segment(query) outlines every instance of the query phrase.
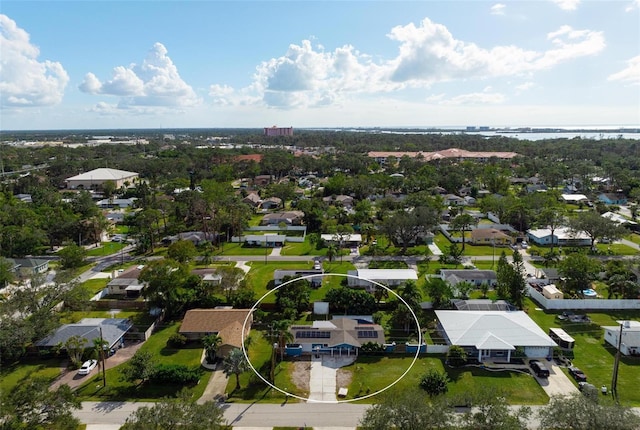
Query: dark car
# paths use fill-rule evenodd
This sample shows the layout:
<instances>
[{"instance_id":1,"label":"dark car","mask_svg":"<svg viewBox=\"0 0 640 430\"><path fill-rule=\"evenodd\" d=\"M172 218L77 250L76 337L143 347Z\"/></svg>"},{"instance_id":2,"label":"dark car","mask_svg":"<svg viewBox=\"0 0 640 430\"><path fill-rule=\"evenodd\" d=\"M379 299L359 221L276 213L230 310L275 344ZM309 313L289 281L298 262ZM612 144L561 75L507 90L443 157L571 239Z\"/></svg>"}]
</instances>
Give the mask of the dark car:
<instances>
[{"instance_id":1,"label":"dark car","mask_svg":"<svg viewBox=\"0 0 640 430\"><path fill-rule=\"evenodd\" d=\"M568 371L573 378L578 382L586 382L587 378L583 371L576 367L572 366L568 368Z\"/></svg>"},{"instance_id":2,"label":"dark car","mask_svg":"<svg viewBox=\"0 0 640 430\"><path fill-rule=\"evenodd\" d=\"M537 376L541 378L545 378L549 377L550 373L548 368L541 362L537 360L530 360L529 365L533 371Z\"/></svg>"}]
</instances>

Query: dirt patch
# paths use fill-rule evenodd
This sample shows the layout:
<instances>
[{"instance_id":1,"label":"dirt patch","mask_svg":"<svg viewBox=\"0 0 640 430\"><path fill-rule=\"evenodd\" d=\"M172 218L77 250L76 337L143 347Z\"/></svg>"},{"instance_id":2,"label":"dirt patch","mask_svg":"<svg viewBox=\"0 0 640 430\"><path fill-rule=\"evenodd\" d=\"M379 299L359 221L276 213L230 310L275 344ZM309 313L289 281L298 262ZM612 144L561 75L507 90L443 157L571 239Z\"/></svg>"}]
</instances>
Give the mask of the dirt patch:
<instances>
[{"instance_id":1,"label":"dirt patch","mask_svg":"<svg viewBox=\"0 0 640 430\"><path fill-rule=\"evenodd\" d=\"M341 368L337 370L336 383L338 389L344 387L348 387L351 383L353 375L352 371L347 369Z\"/></svg>"},{"instance_id":2,"label":"dirt patch","mask_svg":"<svg viewBox=\"0 0 640 430\"><path fill-rule=\"evenodd\" d=\"M293 383L294 383L298 390L307 393L310 391L310 379L311 361L297 361L293 363L293 371L291 377Z\"/></svg>"}]
</instances>

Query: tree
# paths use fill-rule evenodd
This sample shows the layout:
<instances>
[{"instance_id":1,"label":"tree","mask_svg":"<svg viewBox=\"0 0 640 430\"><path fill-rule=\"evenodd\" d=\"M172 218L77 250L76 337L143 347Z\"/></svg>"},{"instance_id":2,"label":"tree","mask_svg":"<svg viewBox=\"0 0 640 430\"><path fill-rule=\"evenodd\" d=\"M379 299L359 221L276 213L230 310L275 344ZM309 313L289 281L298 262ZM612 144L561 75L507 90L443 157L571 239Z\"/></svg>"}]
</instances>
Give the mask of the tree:
<instances>
[{"instance_id":1,"label":"tree","mask_svg":"<svg viewBox=\"0 0 640 430\"><path fill-rule=\"evenodd\" d=\"M10 283L14 281L15 277L13 270L13 264L8 260L4 258L0 257L0 289L6 287Z\"/></svg>"},{"instance_id":2,"label":"tree","mask_svg":"<svg viewBox=\"0 0 640 430\"><path fill-rule=\"evenodd\" d=\"M614 404L599 404L597 396L593 398L577 393L569 396L553 396L548 405L539 411L540 427L555 430L565 429L580 430L602 429L613 430L631 430L640 428L640 416L629 408Z\"/></svg>"},{"instance_id":3,"label":"tree","mask_svg":"<svg viewBox=\"0 0 640 430\"><path fill-rule=\"evenodd\" d=\"M375 297L366 291L361 289L356 289L343 286L329 290L325 296L325 300L330 303L330 305L332 312L339 313L361 315L369 314L374 312L376 308ZM385 291L383 288L378 288Z\"/></svg>"},{"instance_id":4,"label":"tree","mask_svg":"<svg viewBox=\"0 0 640 430\"><path fill-rule=\"evenodd\" d=\"M485 389L481 389L472 395L472 399L473 405L471 409L460 417L457 428L463 430L524 430L528 429L528 419L531 414L531 409L526 406L511 410L504 398L498 393Z\"/></svg>"},{"instance_id":5,"label":"tree","mask_svg":"<svg viewBox=\"0 0 640 430\"><path fill-rule=\"evenodd\" d=\"M455 264L457 267L462 261L463 250L455 243L452 243L445 249L440 257L440 262L444 264Z\"/></svg>"},{"instance_id":6,"label":"tree","mask_svg":"<svg viewBox=\"0 0 640 430\"><path fill-rule=\"evenodd\" d=\"M337 245L333 243L329 243L327 247L326 253L327 259L328 257L329 262L332 262L335 256L338 251Z\"/></svg>"},{"instance_id":7,"label":"tree","mask_svg":"<svg viewBox=\"0 0 640 430\"><path fill-rule=\"evenodd\" d=\"M75 335L68 338L66 342L64 343L64 347L68 354L71 362L73 366L77 368L81 365L86 343L88 341L86 338L76 335Z\"/></svg>"},{"instance_id":8,"label":"tree","mask_svg":"<svg viewBox=\"0 0 640 430\"><path fill-rule=\"evenodd\" d=\"M224 430L228 428L222 409L215 403L210 401L200 404L191 399L188 391L182 390L178 395L177 399L164 399L152 406L144 406L139 408L129 417L121 428L123 430L175 430L188 428L194 430Z\"/></svg>"},{"instance_id":9,"label":"tree","mask_svg":"<svg viewBox=\"0 0 640 430\"><path fill-rule=\"evenodd\" d=\"M571 253L559 262L559 271L565 279L564 282L564 289L569 293L582 295L582 291L591 287L591 283L595 278L600 269L600 263L593 259L582 253Z\"/></svg>"},{"instance_id":10,"label":"tree","mask_svg":"<svg viewBox=\"0 0 640 430\"><path fill-rule=\"evenodd\" d=\"M454 367L464 366L467 362L467 354L465 350L461 346L455 345L451 345L448 350L447 355L447 363Z\"/></svg>"},{"instance_id":11,"label":"tree","mask_svg":"<svg viewBox=\"0 0 640 430\"><path fill-rule=\"evenodd\" d=\"M453 292L452 292L450 284L438 277L429 277L425 285L425 289L431 300L432 304L435 309L439 309L445 307L453 297Z\"/></svg>"},{"instance_id":12,"label":"tree","mask_svg":"<svg viewBox=\"0 0 640 430\"><path fill-rule=\"evenodd\" d=\"M283 312L287 309L291 309L295 310L296 314L307 310L310 304L310 286L308 280L304 279L299 279L291 282L285 286L279 288L276 292L276 303L279 310ZM289 277L284 277L283 282L290 281Z\"/></svg>"},{"instance_id":13,"label":"tree","mask_svg":"<svg viewBox=\"0 0 640 430\"><path fill-rule=\"evenodd\" d=\"M434 397L438 395L446 393L449 390L447 385L449 381L448 375L444 372L441 372L435 369L429 369L421 378L420 383L420 387L427 392L430 397Z\"/></svg>"},{"instance_id":14,"label":"tree","mask_svg":"<svg viewBox=\"0 0 640 430\"><path fill-rule=\"evenodd\" d=\"M203 337L202 340L204 347L206 355L206 359L208 363L213 363L216 358L216 354L219 347L223 341L219 335L215 334L210 334Z\"/></svg>"},{"instance_id":15,"label":"tree","mask_svg":"<svg viewBox=\"0 0 640 430\"><path fill-rule=\"evenodd\" d=\"M45 378L29 378L16 385L10 392L4 393L0 408L0 422L3 429L76 430L80 424L79 420L73 416L72 410L81 408L80 402L66 383L55 390L49 390L50 381Z\"/></svg>"},{"instance_id":16,"label":"tree","mask_svg":"<svg viewBox=\"0 0 640 430\"><path fill-rule=\"evenodd\" d=\"M606 238L612 240L618 239L626 234L626 229L617 225L614 221L603 217L594 211L586 211L584 212L580 212L573 218L569 219L569 228L571 232L578 233L583 232L588 235L591 240L591 248L594 249L595 240Z\"/></svg>"},{"instance_id":17,"label":"tree","mask_svg":"<svg viewBox=\"0 0 640 430\"><path fill-rule=\"evenodd\" d=\"M234 348L229 354L223 361L223 372L228 376L232 374L236 375L236 385L235 389L237 390L241 389L239 375L249 369L249 366L242 350L238 348Z\"/></svg>"},{"instance_id":18,"label":"tree","mask_svg":"<svg viewBox=\"0 0 640 430\"><path fill-rule=\"evenodd\" d=\"M471 230L471 227L475 226L478 222L475 217L469 214L464 213L457 216L452 220L450 224L450 228L455 231L460 231L462 236L462 252L465 248L465 232Z\"/></svg>"},{"instance_id":19,"label":"tree","mask_svg":"<svg viewBox=\"0 0 640 430\"><path fill-rule=\"evenodd\" d=\"M121 370L122 380L129 382L138 382L141 384L152 378L155 372L156 362L152 353L148 351L138 350Z\"/></svg>"},{"instance_id":20,"label":"tree","mask_svg":"<svg viewBox=\"0 0 640 430\"><path fill-rule=\"evenodd\" d=\"M551 243L551 252L553 253L554 249L555 241L553 240L556 229L563 225L565 222L565 211L562 207L556 206L551 206L542 210L539 216L538 221L541 226L549 228L551 235L552 240Z\"/></svg>"},{"instance_id":21,"label":"tree","mask_svg":"<svg viewBox=\"0 0 640 430\"><path fill-rule=\"evenodd\" d=\"M181 313L188 304L196 300L196 297L200 280L198 276L190 274L187 266L170 259L150 261L140 273L139 280L147 285L142 294L148 300L151 305L164 309L168 315L176 315Z\"/></svg>"},{"instance_id":22,"label":"tree","mask_svg":"<svg viewBox=\"0 0 640 430\"><path fill-rule=\"evenodd\" d=\"M168 246L167 252L167 256L172 259L180 263L185 264L189 262L196 255L197 251L195 245L191 241L185 240L179 240Z\"/></svg>"},{"instance_id":23,"label":"tree","mask_svg":"<svg viewBox=\"0 0 640 430\"><path fill-rule=\"evenodd\" d=\"M67 243L58 253L61 260L61 264L62 268L67 269L76 268L81 266L84 264L87 253L85 249L81 246L77 245L74 243Z\"/></svg>"},{"instance_id":24,"label":"tree","mask_svg":"<svg viewBox=\"0 0 640 430\"><path fill-rule=\"evenodd\" d=\"M512 269L509 281L509 291L510 299L514 305L520 309L522 309L524 304L524 298L526 294L526 287L524 263L521 255L517 249L513 251Z\"/></svg>"},{"instance_id":25,"label":"tree","mask_svg":"<svg viewBox=\"0 0 640 430\"><path fill-rule=\"evenodd\" d=\"M399 430L422 430L435 429L442 430L455 428L453 424L455 419L454 411L452 407L440 400L432 402L423 391L416 389L395 390L384 396L381 401L366 410L358 426L367 430L387 430L391 428Z\"/></svg>"},{"instance_id":26,"label":"tree","mask_svg":"<svg viewBox=\"0 0 640 430\"><path fill-rule=\"evenodd\" d=\"M389 241L402 247L401 253L405 254L409 245L418 241L423 234L431 230L437 225L439 217L436 209L431 207L423 207L415 207L410 213L404 210L396 212L391 216L384 220L381 227L383 232L389 239Z\"/></svg>"}]
</instances>

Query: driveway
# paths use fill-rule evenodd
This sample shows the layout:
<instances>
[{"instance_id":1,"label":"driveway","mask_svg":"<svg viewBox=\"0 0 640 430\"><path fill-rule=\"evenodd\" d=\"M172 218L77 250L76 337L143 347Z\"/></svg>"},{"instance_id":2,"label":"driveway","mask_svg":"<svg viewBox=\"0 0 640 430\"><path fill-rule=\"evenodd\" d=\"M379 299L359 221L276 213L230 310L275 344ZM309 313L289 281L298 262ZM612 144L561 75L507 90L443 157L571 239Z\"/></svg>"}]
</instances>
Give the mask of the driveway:
<instances>
[{"instance_id":1,"label":"driveway","mask_svg":"<svg viewBox=\"0 0 640 430\"><path fill-rule=\"evenodd\" d=\"M313 357L311 362L310 381L309 387L310 391L308 402L317 402L328 403L337 402L336 394L337 392L337 370L342 367L352 363L356 357L333 357L320 354L320 358Z\"/></svg>"},{"instance_id":2,"label":"driveway","mask_svg":"<svg viewBox=\"0 0 640 430\"><path fill-rule=\"evenodd\" d=\"M89 375L78 375L77 370L69 370L65 368L61 376L53 382L49 389L54 390L64 384L69 385L71 389L75 389L93 377L101 374L101 366L97 366ZM114 367L129 360L142 345L144 342L138 342L134 343L131 343L120 349L113 355L105 360L105 366L107 370Z\"/></svg>"},{"instance_id":3,"label":"driveway","mask_svg":"<svg viewBox=\"0 0 640 430\"><path fill-rule=\"evenodd\" d=\"M578 389L560 367L548 361L544 361L545 366L549 369L551 375L547 378L540 378L534 375L534 376L538 382L545 391L549 397L560 395L568 395L579 391Z\"/></svg>"}]
</instances>

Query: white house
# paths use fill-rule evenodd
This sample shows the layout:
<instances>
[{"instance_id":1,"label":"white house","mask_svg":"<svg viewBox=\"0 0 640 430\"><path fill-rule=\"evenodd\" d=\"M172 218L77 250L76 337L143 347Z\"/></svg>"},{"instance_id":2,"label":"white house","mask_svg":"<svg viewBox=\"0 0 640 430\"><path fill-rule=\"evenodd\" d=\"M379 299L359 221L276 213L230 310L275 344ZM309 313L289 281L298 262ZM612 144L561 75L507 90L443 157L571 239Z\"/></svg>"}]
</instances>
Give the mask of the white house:
<instances>
[{"instance_id":1,"label":"white house","mask_svg":"<svg viewBox=\"0 0 640 430\"><path fill-rule=\"evenodd\" d=\"M67 188L72 189L82 188L86 189L95 188L100 188L107 182L112 182L115 186L115 188L119 188L125 185L125 183L131 185L138 180L138 173L108 168L98 168L66 179Z\"/></svg>"},{"instance_id":2,"label":"white house","mask_svg":"<svg viewBox=\"0 0 640 430\"><path fill-rule=\"evenodd\" d=\"M364 287L368 289L375 289L376 286L368 281L374 281L390 287L400 285L410 280L417 281L418 277L416 271L412 269L359 269L357 270L348 271L349 278L348 279L348 285L351 287ZM352 276L358 277L356 278L350 276Z\"/></svg>"},{"instance_id":3,"label":"white house","mask_svg":"<svg viewBox=\"0 0 640 430\"><path fill-rule=\"evenodd\" d=\"M475 358L479 361L494 359L510 361L512 354L518 347L522 347L526 356L530 358L542 358L551 356L556 343L523 311L453 311L435 310L439 323L440 330L449 345L457 345L463 347L471 357Z\"/></svg>"},{"instance_id":4,"label":"white house","mask_svg":"<svg viewBox=\"0 0 640 430\"><path fill-rule=\"evenodd\" d=\"M453 286L454 286L461 282L467 282L477 287L481 286L482 284L486 284L491 287L495 286L497 283L497 276L496 272L492 270L466 269L440 269L440 275L441 279L448 282Z\"/></svg>"},{"instance_id":5,"label":"white house","mask_svg":"<svg viewBox=\"0 0 640 430\"><path fill-rule=\"evenodd\" d=\"M361 244L362 240L362 234L349 233L351 234L321 234L321 240L330 243L340 244L341 239L342 241L342 246L347 247L357 247Z\"/></svg>"},{"instance_id":6,"label":"white house","mask_svg":"<svg viewBox=\"0 0 640 430\"><path fill-rule=\"evenodd\" d=\"M561 198L565 203L569 203L578 204L581 202L585 203L588 202L588 198L586 195L582 194L563 194L562 193Z\"/></svg>"},{"instance_id":7,"label":"white house","mask_svg":"<svg viewBox=\"0 0 640 430\"><path fill-rule=\"evenodd\" d=\"M625 355L632 355L636 356L640 355L640 321L615 321L621 325L615 326L603 326L605 333L605 341L617 349L619 341L620 343L620 352ZM621 328L622 330L622 341L620 342L620 338Z\"/></svg>"},{"instance_id":8,"label":"white house","mask_svg":"<svg viewBox=\"0 0 640 430\"><path fill-rule=\"evenodd\" d=\"M560 246L591 246L591 239L585 232L572 232L567 228L561 227L554 230L553 237L550 229L532 229L527 232L527 236L531 242L540 245L550 245L552 244Z\"/></svg>"},{"instance_id":9,"label":"white house","mask_svg":"<svg viewBox=\"0 0 640 430\"><path fill-rule=\"evenodd\" d=\"M317 275L310 278L305 279L310 283L311 287L316 288L321 286L323 277L324 270L320 269L293 269L289 270L283 269L276 269L274 272L274 286L278 286L282 284L285 278L292 278L292 279L306 276Z\"/></svg>"},{"instance_id":10,"label":"white house","mask_svg":"<svg viewBox=\"0 0 640 430\"><path fill-rule=\"evenodd\" d=\"M384 329L379 325L360 318L343 317L345 318L335 318L329 321L313 321L313 325L292 325L289 330L293 337L295 344L300 346L303 353L321 353L335 355L346 355L357 354L357 350L361 347L363 343L372 342L382 345L385 343Z\"/></svg>"}]
</instances>

